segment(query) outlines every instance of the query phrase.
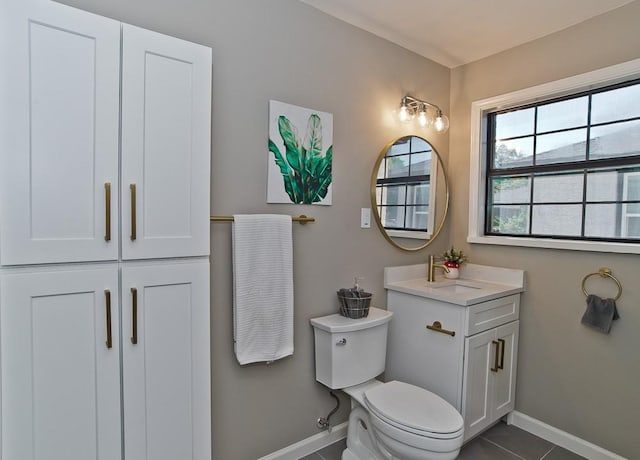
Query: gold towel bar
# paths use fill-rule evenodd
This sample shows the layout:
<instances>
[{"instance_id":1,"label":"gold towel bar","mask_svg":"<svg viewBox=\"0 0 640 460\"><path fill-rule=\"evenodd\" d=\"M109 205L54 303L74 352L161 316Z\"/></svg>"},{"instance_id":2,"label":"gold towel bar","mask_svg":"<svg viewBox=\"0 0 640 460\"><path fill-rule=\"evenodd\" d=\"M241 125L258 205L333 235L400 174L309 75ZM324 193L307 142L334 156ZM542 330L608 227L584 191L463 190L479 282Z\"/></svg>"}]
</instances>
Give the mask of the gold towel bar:
<instances>
[{"instance_id":1,"label":"gold towel bar","mask_svg":"<svg viewBox=\"0 0 640 460\"><path fill-rule=\"evenodd\" d=\"M585 296L588 296L589 294L585 286L587 280L594 275L598 275L602 277L607 277L613 280L616 284L618 288L618 292L614 300L618 300L622 293L622 286L618 279L612 275L612 270L606 267L602 267L596 272L591 273L585 276L582 281L582 290Z\"/></svg>"},{"instance_id":2,"label":"gold towel bar","mask_svg":"<svg viewBox=\"0 0 640 460\"><path fill-rule=\"evenodd\" d=\"M309 222L315 222L315 218L304 215L301 215L297 217L292 217L292 221L300 223L302 226ZM210 221L215 222L233 222L234 220L233 216L210 216Z\"/></svg>"}]
</instances>

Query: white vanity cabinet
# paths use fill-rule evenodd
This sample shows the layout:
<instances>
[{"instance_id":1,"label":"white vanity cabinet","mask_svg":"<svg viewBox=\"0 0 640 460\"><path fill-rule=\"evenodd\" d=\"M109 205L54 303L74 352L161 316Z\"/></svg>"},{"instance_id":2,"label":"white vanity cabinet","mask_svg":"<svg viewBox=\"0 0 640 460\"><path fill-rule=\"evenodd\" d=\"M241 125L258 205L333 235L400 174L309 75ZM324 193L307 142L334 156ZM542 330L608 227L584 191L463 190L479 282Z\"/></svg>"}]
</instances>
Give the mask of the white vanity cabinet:
<instances>
[{"instance_id":1,"label":"white vanity cabinet","mask_svg":"<svg viewBox=\"0 0 640 460\"><path fill-rule=\"evenodd\" d=\"M508 289L508 295L465 305L467 301L455 303L414 294L416 283L412 280L403 286L414 285L407 293L402 286L397 291L392 283L387 284L387 308L394 313L389 329L385 378L388 381L396 379L425 388L443 397L461 413L465 422L465 440L471 438L514 409L519 321L519 305L521 289ZM458 292L466 292L463 286L459 286ZM450 292L457 291L453 285Z\"/></svg>"},{"instance_id":2,"label":"white vanity cabinet","mask_svg":"<svg viewBox=\"0 0 640 460\"><path fill-rule=\"evenodd\" d=\"M515 406L515 380L516 376L519 321L513 321L500 326L465 338L462 407L462 411L465 422L465 439L469 439L500 418L513 410Z\"/></svg>"},{"instance_id":3,"label":"white vanity cabinet","mask_svg":"<svg viewBox=\"0 0 640 460\"><path fill-rule=\"evenodd\" d=\"M0 166L0 264L6 265L117 260L121 241L123 260L209 255L209 213L211 58L210 48L152 32L49 1L33 0L4 0L0 6L0 61L3 65L0 87Z\"/></svg>"}]
</instances>

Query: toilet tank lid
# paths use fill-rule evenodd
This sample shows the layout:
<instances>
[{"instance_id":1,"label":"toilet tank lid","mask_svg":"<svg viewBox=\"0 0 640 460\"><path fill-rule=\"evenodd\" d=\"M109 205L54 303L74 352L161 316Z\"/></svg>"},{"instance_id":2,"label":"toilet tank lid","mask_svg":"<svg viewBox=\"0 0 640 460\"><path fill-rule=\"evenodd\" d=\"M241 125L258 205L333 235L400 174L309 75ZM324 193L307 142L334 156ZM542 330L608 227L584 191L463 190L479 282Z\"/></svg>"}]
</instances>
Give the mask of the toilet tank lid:
<instances>
[{"instance_id":1,"label":"toilet tank lid","mask_svg":"<svg viewBox=\"0 0 640 460\"><path fill-rule=\"evenodd\" d=\"M368 316L363 318L354 319L335 314L309 319L313 327L332 333L339 333L355 331L369 328L381 325L390 321L393 314L392 312L373 307L370 307Z\"/></svg>"}]
</instances>

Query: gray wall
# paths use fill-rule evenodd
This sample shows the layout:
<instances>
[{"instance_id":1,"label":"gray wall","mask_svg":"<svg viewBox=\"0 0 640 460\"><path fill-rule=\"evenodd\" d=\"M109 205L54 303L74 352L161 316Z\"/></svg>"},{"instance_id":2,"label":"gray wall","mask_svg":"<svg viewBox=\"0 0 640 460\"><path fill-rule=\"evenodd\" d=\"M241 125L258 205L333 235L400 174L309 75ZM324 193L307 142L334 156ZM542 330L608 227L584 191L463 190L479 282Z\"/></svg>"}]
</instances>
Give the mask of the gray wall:
<instances>
[{"instance_id":1,"label":"gray wall","mask_svg":"<svg viewBox=\"0 0 640 460\"><path fill-rule=\"evenodd\" d=\"M474 262L526 269L527 289L521 305L521 329L518 369L516 409L526 414L630 459L640 458L637 415L640 411L640 367L638 330L640 326L639 255L576 252L561 250L518 248L474 244L465 246ZM640 2L636 1L610 13L533 42L455 69L452 73L451 87L450 172L455 183L450 224L450 239L458 244L466 239L468 221L468 187L471 102L582 73L640 57L640 35L637 30L640 19ZM605 336L579 325L585 306L581 285L582 278L602 266L611 267L623 286L623 296L618 302L621 319L615 322L611 335ZM615 295L615 285L611 283L600 286L590 284L600 295Z\"/></svg>"},{"instance_id":2,"label":"gray wall","mask_svg":"<svg viewBox=\"0 0 640 460\"><path fill-rule=\"evenodd\" d=\"M294 227L295 313L295 355L270 365L239 366L234 359L232 337L232 288L230 224L212 223L212 347L213 457L219 460L252 460L317 433L314 420L333 409L333 400L314 378L313 338L309 318L338 311L335 289L350 286L355 275L366 277L362 285L374 292L374 304L385 305L382 275L383 266L425 262L426 253L408 254L391 247L375 229L359 229L360 208L369 206L370 174L379 151L392 139L410 132L394 120L393 113L406 91L440 105L448 113L450 70L292 0L111 0L63 0L68 4L153 30L208 45L213 48L212 213L220 215L261 212L314 215L316 223ZM332 206L266 205L268 102L270 98L334 114L334 177ZM424 133L446 159L449 136ZM343 405L334 422L346 421L349 400L342 398ZM442 253L446 245L446 236L436 241L434 252Z\"/></svg>"}]
</instances>

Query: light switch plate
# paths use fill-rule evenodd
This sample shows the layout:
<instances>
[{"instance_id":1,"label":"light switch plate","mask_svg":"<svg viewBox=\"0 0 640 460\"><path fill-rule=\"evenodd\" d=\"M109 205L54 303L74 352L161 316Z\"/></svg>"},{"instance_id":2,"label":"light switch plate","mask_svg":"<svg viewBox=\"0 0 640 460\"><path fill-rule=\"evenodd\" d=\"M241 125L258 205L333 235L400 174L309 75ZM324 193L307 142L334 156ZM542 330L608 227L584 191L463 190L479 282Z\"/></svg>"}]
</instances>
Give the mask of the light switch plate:
<instances>
[{"instance_id":1,"label":"light switch plate","mask_svg":"<svg viewBox=\"0 0 640 460\"><path fill-rule=\"evenodd\" d=\"M361 228L370 228L371 226L371 209L369 208L362 208L361 211Z\"/></svg>"}]
</instances>

